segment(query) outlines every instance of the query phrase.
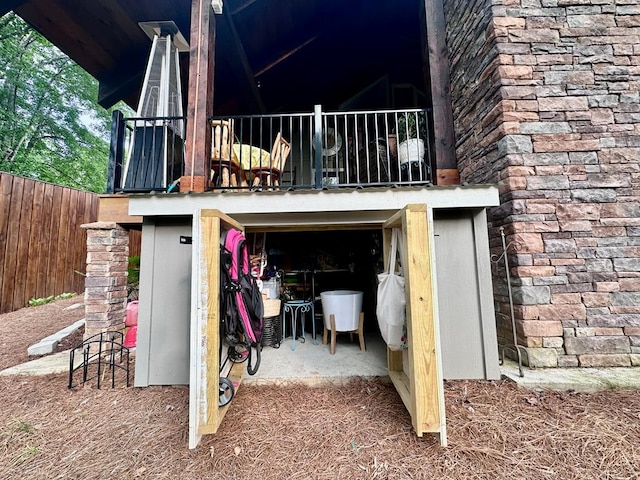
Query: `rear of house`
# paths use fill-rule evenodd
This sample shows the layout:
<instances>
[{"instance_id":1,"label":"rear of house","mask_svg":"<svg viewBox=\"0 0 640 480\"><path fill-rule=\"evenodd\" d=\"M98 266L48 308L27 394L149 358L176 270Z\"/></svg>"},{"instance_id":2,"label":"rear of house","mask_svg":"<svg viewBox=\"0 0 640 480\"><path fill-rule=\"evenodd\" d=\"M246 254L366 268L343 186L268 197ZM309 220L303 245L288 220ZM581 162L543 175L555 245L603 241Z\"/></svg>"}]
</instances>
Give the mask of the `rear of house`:
<instances>
[{"instance_id":1,"label":"rear of house","mask_svg":"<svg viewBox=\"0 0 640 480\"><path fill-rule=\"evenodd\" d=\"M219 218L267 241L273 266L306 286L305 271L317 284L364 290L370 329L374 331L375 280L389 237L385 232L394 218L411 218L417 207L424 209L423 244L431 283L423 283L407 295L433 298L439 360L434 375L449 378L498 378L498 353L514 357L519 353L530 367L639 366L640 360L640 209L638 187L640 180L640 9L611 0L543 1L450 0L364 3L357 2L227 1L219 16L205 2L195 1L167 13L190 43L190 55L180 54L185 116L113 117L110 194L101 198L100 223L89 226L89 262L105 262L87 278L87 332L123 327L127 229L142 229L141 333L136 375L137 385L190 382L189 358L195 342L189 335L195 312L193 275L200 265L194 250L202 218ZM97 73L104 103L129 96L123 70L102 75L73 43L60 46ZM15 10L46 33L49 28L28 0ZM132 13L124 22L133 30L137 21L159 20ZM416 157L405 157L413 147L401 147L406 140L421 140ZM504 231L511 286L507 283L501 235ZM111 53L113 62L134 62L121 51ZM137 41L142 51L151 42ZM173 7L158 1L160 10Z\"/></svg>"}]
</instances>

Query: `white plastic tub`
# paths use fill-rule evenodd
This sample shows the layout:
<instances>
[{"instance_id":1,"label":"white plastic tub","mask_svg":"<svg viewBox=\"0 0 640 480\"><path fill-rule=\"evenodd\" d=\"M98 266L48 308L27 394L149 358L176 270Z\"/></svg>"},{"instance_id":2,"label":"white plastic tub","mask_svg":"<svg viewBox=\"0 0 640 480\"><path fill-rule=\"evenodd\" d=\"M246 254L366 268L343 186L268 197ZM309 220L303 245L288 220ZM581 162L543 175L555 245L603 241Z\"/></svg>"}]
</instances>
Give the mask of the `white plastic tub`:
<instances>
[{"instance_id":1,"label":"white plastic tub","mask_svg":"<svg viewBox=\"0 0 640 480\"><path fill-rule=\"evenodd\" d=\"M334 290L320 293L323 312L324 323L328 331L331 329L330 322L330 316L332 313L335 317L336 330L341 332L357 330L358 328L359 315L362 310L363 292L359 291L345 290Z\"/></svg>"},{"instance_id":2,"label":"white plastic tub","mask_svg":"<svg viewBox=\"0 0 640 480\"><path fill-rule=\"evenodd\" d=\"M267 299L278 299L279 295L278 281L274 278L269 280L263 281L262 293L266 295Z\"/></svg>"}]
</instances>

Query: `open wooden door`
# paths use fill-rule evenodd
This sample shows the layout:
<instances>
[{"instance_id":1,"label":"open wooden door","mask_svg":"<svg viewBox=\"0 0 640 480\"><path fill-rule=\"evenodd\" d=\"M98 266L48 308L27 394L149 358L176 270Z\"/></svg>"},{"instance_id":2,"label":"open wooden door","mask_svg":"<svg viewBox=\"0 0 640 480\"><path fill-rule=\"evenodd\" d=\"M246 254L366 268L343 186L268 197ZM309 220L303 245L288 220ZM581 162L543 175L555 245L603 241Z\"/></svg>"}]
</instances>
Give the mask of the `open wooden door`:
<instances>
[{"instance_id":1,"label":"open wooden door","mask_svg":"<svg viewBox=\"0 0 640 480\"><path fill-rule=\"evenodd\" d=\"M198 210L193 217L193 244L190 349L189 425L189 448L196 448L203 434L211 434L216 432L232 402L219 408L220 356L219 346L220 342L220 236L223 231L233 228L244 231L244 227L218 210ZM226 377L236 385L240 385L245 367L245 363L235 363Z\"/></svg>"},{"instance_id":2,"label":"open wooden door","mask_svg":"<svg viewBox=\"0 0 640 480\"><path fill-rule=\"evenodd\" d=\"M385 265L389 254L392 228L401 228L404 240L405 248L401 259L405 284L407 328L407 351L387 351L389 375L412 419L412 425L419 437L426 432L438 434L441 446L447 446L443 383L435 287L435 271L433 267L434 252L432 236L432 225L431 210L425 205L408 205L383 224Z\"/></svg>"}]
</instances>

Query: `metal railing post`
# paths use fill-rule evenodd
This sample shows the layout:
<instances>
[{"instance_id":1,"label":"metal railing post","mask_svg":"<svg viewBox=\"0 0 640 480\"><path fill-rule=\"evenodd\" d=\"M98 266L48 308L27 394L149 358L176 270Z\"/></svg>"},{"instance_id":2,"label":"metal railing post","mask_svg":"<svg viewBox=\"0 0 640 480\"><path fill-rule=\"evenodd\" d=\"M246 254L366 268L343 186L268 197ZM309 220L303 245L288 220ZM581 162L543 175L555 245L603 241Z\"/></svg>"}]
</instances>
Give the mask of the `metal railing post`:
<instances>
[{"instance_id":1,"label":"metal railing post","mask_svg":"<svg viewBox=\"0 0 640 480\"><path fill-rule=\"evenodd\" d=\"M321 105L314 105L314 135L313 139L314 145L314 154L315 176L315 186L318 190L322 188L322 177L323 173L322 168L322 109Z\"/></svg>"},{"instance_id":2,"label":"metal railing post","mask_svg":"<svg viewBox=\"0 0 640 480\"><path fill-rule=\"evenodd\" d=\"M107 193L111 194L115 193L115 189L121 187L122 166L124 146L125 126L124 117L121 111L115 109L112 114L110 146L107 177Z\"/></svg>"}]
</instances>

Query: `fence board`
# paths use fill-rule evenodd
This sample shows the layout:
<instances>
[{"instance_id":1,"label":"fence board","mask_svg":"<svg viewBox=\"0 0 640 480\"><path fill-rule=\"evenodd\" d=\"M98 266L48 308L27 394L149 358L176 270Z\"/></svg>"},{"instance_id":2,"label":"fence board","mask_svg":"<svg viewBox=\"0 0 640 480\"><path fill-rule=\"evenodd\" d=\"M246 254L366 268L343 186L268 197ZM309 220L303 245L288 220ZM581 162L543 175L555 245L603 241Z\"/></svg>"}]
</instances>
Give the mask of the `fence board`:
<instances>
[{"instance_id":1,"label":"fence board","mask_svg":"<svg viewBox=\"0 0 640 480\"><path fill-rule=\"evenodd\" d=\"M55 275L56 273L55 290L59 292L64 292L65 262L65 258L64 251L65 247L68 243L69 219L70 209L70 201L71 191L68 189L64 189L62 193L60 222L58 230L59 234L57 236L58 249L59 254L56 258Z\"/></svg>"},{"instance_id":2,"label":"fence board","mask_svg":"<svg viewBox=\"0 0 640 480\"><path fill-rule=\"evenodd\" d=\"M2 294L3 290L4 272L4 263L6 251L6 241L8 233L8 225L13 181L13 177L10 175L0 173L0 310L2 310L3 299Z\"/></svg>"},{"instance_id":3,"label":"fence board","mask_svg":"<svg viewBox=\"0 0 640 480\"><path fill-rule=\"evenodd\" d=\"M28 305L29 299L69 292L81 293L84 289L84 275L77 273L86 271L86 233L79 225L96 221L98 200L96 194L53 185L0 172L0 314Z\"/></svg>"},{"instance_id":4,"label":"fence board","mask_svg":"<svg viewBox=\"0 0 640 480\"><path fill-rule=\"evenodd\" d=\"M78 196L81 192L77 190L71 190L70 193L68 215L67 239L67 243L75 244L76 234L76 229L71 227L71 222L72 222L78 219ZM62 290L65 292L73 292L74 258L76 251L74 250L64 257L63 272L63 283Z\"/></svg>"},{"instance_id":5,"label":"fence board","mask_svg":"<svg viewBox=\"0 0 640 480\"><path fill-rule=\"evenodd\" d=\"M76 267L86 262L86 255L84 250L75 249L73 253L72 268L70 269L71 277L70 291L81 293L74 288L77 283L78 277L85 278L77 272L81 272L85 269L80 270ZM77 209L76 218L83 223L85 218L85 200L84 195L79 194L77 200ZM82 243L86 243L85 230L81 228L76 228L73 230L74 238L70 241L77 245Z\"/></svg>"},{"instance_id":6,"label":"fence board","mask_svg":"<svg viewBox=\"0 0 640 480\"><path fill-rule=\"evenodd\" d=\"M132 257L136 256L140 258L141 252L141 234L142 234L141 230L133 228L129 230L129 256Z\"/></svg>"},{"instance_id":7,"label":"fence board","mask_svg":"<svg viewBox=\"0 0 640 480\"><path fill-rule=\"evenodd\" d=\"M26 280L24 290L24 295L21 301L21 305L28 301L37 289L38 259L38 255L31 255L30 252L37 252L41 234L43 217L43 204L44 200L45 184L41 182L36 182L34 187L33 206L31 214L30 238L29 239L28 250L29 254L27 259L26 274Z\"/></svg>"},{"instance_id":8,"label":"fence board","mask_svg":"<svg viewBox=\"0 0 640 480\"><path fill-rule=\"evenodd\" d=\"M80 245L86 245L86 230L78 227L80 225L97 220L90 217L91 211L88 210L86 198L91 198L86 195L80 195L78 199L78 215L77 226L75 230L76 234L75 239L75 244ZM83 274L86 269L86 249L76 249L75 252L73 272L73 285L72 292L81 293L84 291L84 283L85 277ZM93 211L97 213L97 206ZM80 290L77 286L80 285Z\"/></svg>"},{"instance_id":9,"label":"fence board","mask_svg":"<svg viewBox=\"0 0 640 480\"><path fill-rule=\"evenodd\" d=\"M12 193L10 200L10 205L4 264L4 270L3 274L5 279L3 283L2 298L0 309L10 311L14 309L13 304L14 282L16 271L17 257L20 228L20 217L24 183L24 179L18 177L13 180Z\"/></svg>"},{"instance_id":10,"label":"fence board","mask_svg":"<svg viewBox=\"0 0 640 480\"><path fill-rule=\"evenodd\" d=\"M62 211L63 195L63 189L54 189L54 198L52 220L49 233L51 253L48 259L47 268L49 285L54 291L58 291L56 285L57 262L58 256L59 235L61 226L60 217Z\"/></svg>"},{"instance_id":11,"label":"fence board","mask_svg":"<svg viewBox=\"0 0 640 480\"><path fill-rule=\"evenodd\" d=\"M51 244L51 231L54 196L54 191L57 187L51 184L45 184L45 190L43 206L43 212L46 212L43 219L37 254L38 260L38 276L36 292L34 296L36 298L47 297L49 279L48 272L48 266Z\"/></svg>"},{"instance_id":12,"label":"fence board","mask_svg":"<svg viewBox=\"0 0 640 480\"><path fill-rule=\"evenodd\" d=\"M14 278L14 294L12 303L14 310L20 308L24 303L23 297L25 296L26 272L28 266L29 250L29 244L31 225L31 215L33 208L34 190L32 182L25 180L24 182L22 199L20 204L15 206L20 210L20 221L16 253L16 268Z\"/></svg>"}]
</instances>

